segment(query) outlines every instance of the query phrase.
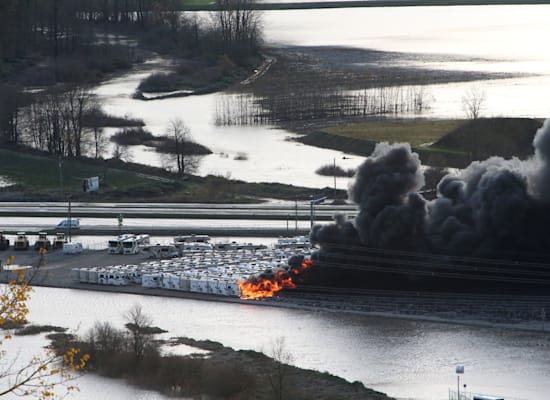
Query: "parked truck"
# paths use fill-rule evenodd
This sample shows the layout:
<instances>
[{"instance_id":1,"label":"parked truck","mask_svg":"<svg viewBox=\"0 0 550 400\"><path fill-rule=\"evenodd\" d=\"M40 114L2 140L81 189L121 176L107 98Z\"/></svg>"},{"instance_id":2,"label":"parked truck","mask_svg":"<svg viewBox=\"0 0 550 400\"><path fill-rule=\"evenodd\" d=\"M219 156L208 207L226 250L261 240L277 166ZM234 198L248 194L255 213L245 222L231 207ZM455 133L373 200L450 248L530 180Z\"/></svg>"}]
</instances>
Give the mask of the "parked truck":
<instances>
[{"instance_id":1,"label":"parked truck","mask_svg":"<svg viewBox=\"0 0 550 400\"><path fill-rule=\"evenodd\" d=\"M9 239L2 233L4 232L0 232L0 250L5 250L9 249L10 243Z\"/></svg>"},{"instance_id":2,"label":"parked truck","mask_svg":"<svg viewBox=\"0 0 550 400\"><path fill-rule=\"evenodd\" d=\"M28 250L29 248L29 241L27 237L25 232L18 232L14 244L14 250Z\"/></svg>"},{"instance_id":3,"label":"parked truck","mask_svg":"<svg viewBox=\"0 0 550 400\"><path fill-rule=\"evenodd\" d=\"M63 249L64 246L67 241L65 234L66 233L58 232L56 233L56 237L53 244L53 248L56 249Z\"/></svg>"},{"instance_id":4,"label":"parked truck","mask_svg":"<svg viewBox=\"0 0 550 400\"><path fill-rule=\"evenodd\" d=\"M47 250L50 250L52 245L51 246L51 242L48 238L46 232L39 232L38 234L38 238L34 244L34 248L35 250L39 250L43 248Z\"/></svg>"}]
</instances>

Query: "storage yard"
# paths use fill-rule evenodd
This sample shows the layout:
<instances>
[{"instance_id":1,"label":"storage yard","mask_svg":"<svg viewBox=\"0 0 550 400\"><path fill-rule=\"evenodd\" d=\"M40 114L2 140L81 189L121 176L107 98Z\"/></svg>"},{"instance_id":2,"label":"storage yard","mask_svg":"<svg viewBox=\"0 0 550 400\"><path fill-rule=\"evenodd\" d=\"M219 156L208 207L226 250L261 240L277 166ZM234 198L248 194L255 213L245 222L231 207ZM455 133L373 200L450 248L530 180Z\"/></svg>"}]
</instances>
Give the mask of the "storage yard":
<instances>
[{"instance_id":1,"label":"storage yard","mask_svg":"<svg viewBox=\"0 0 550 400\"><path fill-rule=\"evenodd\" d=\"M296 287L287 278L295 276L294 267L289 266L288 259L295 253L307 258L310 254L303 238L281 239L272 247L235 242L190 242L180 237L169 244L142 245L139 252L126 254L109 252L107 245L101 250L84 249L76 254L65 254L62 250L53 248L42 254L31 246L26 250L13 251L13 247L0 253L2 268L0 280L5 282L15 277L16 264L25 268L33 285L122 293L130 293L229 302L249 302L253 298L263 298L255 304L397 317L535 330L545 330L546 310L550 310L550 296L514 296L382 291L370 290L330 290L326 287L322 293L310 286L299 285L297 290L285 290L274 296L273 285L277 290ZM251 284L258 297L243 292L243 285L238 282ZM7 265L7 259L12 259L11 265Z\"/></svg>"},{"instance_id":2,"label":"storage yard","mask_svg":"<svg viewBox=\"0 0 550 400\"><path fill-rule=\"evenodd\" d=\"M138 264L120 264L97 267L93 266L76 268L72 268L72 277L75 282L99 285L123 286L136 285L146 288L156 288L188 292L205 293L216 295L239 297L243 295L240 289L239 282L243 283L261 275L274 276L279 272L286 273L290 270L288 259L292 256L298 254L308 257L308 253L301 250L285 249L239 250L222 250L207 249L185 251L181 257L165 259L156 259L144 261Z\"/></svg>"},{"instance_id":3,"label":"storage yard","mask_svg":"<svg viewBox=\"0 0 550 400\"><path fill-rule=\"evenodd\" d=\"M27 250L8 251L1 278L4 282L13 277L14 263L25 267L32 276L32 283L37 285L86 288L111 287L138 293L144 290L158 289L162 291L173 291L242 298L249 297L241 289L241 284L261 277L270 285L276 285L299 272L299 268L290 268L288 260L297 254L301 260L309 257L309 242L307 237L281 239L271 247L249 243L227 242L210 243L210 237L203 235L176 236L171 244L150 244L148 235L136 235L123 235L107 240L105 250L81 250L73 253L74 244L64 244L71 251L57 250L46 252ZM273 287L272 293L263 292L256 297L268 297L288 285L283 284L279 287Z\"/></svg>"}]
</instances>

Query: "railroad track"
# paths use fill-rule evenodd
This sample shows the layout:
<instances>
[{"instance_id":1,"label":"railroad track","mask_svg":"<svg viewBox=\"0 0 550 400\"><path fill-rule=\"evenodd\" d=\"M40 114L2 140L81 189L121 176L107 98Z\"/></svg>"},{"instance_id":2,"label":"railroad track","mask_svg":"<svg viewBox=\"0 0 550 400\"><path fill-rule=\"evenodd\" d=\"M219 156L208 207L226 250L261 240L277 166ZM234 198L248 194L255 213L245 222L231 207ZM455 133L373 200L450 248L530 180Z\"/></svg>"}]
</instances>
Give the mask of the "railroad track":
<instances>
[{"instance_id":1,"label":"railroad track","mask_svg":"<svg viewBox=\"0 0 550 400\"><path fill-rule=\"evenodd\" d=\"M331 288L316 288L316 293L302 287L297 291L287 291L279 297L277 301L293 303L303 306L324 308L352 312L385 313L400 315L441 317L456 320L478 320L490 323L512 323L536 322L543 325L546 319L546 312L550 312L550 296L502 295L446 293L414 292L367 290L354 290L350 291Z\"/></svg>"}]
</instances>

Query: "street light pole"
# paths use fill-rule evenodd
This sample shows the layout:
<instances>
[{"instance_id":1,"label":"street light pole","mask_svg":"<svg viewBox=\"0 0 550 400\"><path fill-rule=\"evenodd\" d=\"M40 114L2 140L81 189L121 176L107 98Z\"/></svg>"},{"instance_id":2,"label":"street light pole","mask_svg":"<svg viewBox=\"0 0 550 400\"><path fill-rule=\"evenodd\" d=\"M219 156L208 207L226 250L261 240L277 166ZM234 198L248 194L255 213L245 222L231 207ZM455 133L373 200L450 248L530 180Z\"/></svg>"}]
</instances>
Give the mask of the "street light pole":
<instances>
[{"instance_id":1,"label":"street light pole","mask_svg":"<svg viewBox=\"0 0 550 400\"><path fill-rule=\"evenodd\" d=\"M314 206L322 203L328 197L324 196L323 197L311 200L310 201L310 227L313 228L315 217L315 211Z\"/></svg>"},{"instance_id":2,"label":"street light pole","mask_svg":"<svg viewBox=\"0 0 550 400\"><path fill-rule=\"evenodd\" d=\"M460 374L463 374L464 372L464 366L462 365L458 365L457 367L456 365L457 383L457 400L460 400Z\"/></svg>"},{"instance_id":3,"label":"street light pole","mask_svg":"<svg viewBox=\"0 0 550 400\"><path fill-rule=\"evenodd\" d=\"M68 198L68 238L68 242L71 243L71 227L72 223L71 218L71 195L69 195Z\"/></svg>"},{"instance_id":4,"label":"street light pole","mask_svg":"<svg viewBox=\"0 0 550 400\"><path fill-rule=\"evenodd\" d=\"M298 201L296 197L295 199L295 231L296 235L298 231Z\"/></svg>"},{"instance_id":5,"label":"street light pole","mask_svg":"<svg viewBox=\"0 0 550 400\"><path fill-rule=\"evenodd\" d=\"M65 195L64 194L63 179L63 170L62 172L63 161L61 156L59 156L58 159L59 174L60 186L61 196Z\"/></svg>"},{"instance_id":6,"label":"street light pole","mask_svg":"<svg viewBox=\"0 0 550 400\"><path fill-rule=\"evenodd\" d=\"M333 172L334 184L334 188L333 201L336 202L337 189L336 186L336 158L333 158Z\"/></svg>"}]
</instances>

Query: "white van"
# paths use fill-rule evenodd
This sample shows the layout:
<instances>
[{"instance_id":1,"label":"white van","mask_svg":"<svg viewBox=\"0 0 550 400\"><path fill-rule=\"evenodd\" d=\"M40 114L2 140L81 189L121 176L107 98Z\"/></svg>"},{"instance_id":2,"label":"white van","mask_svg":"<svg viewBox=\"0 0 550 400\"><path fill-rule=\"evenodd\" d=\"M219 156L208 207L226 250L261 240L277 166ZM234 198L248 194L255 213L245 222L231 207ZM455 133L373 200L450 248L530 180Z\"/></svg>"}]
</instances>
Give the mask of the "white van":
<instances>
[{"instance_id":1,"label":"white van","mask_svg":"<svg viewBox=\"0 0 550 400\"><path fill-rule=\"evenodd\" d=\"M69 228L69 219L64 219L57 224L56 228L61 229L65 229ZM71 217L70 222L70 228L73 229L78 229L80 228L79 219L72 219Z\"/></svg>"},{"instance_id":2,"label":"white van","mask_svg":"<svg viewBox=\"0 0 550 400\"><path fill-rule=\"evenodd\" d=\"M66 254L78 254L82 253L83 249L83 248L82 244L78 242L73 242L75 243L64 243L63 246L63 253Z\"/></svg>"}]
</instances>

